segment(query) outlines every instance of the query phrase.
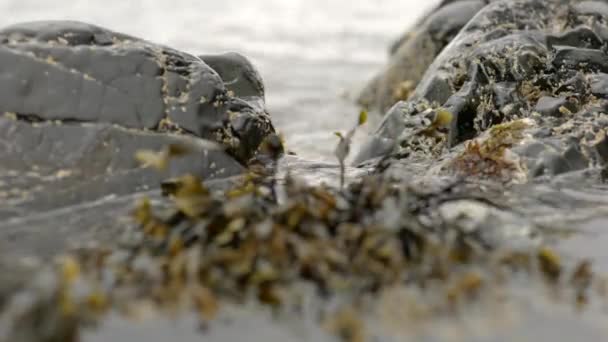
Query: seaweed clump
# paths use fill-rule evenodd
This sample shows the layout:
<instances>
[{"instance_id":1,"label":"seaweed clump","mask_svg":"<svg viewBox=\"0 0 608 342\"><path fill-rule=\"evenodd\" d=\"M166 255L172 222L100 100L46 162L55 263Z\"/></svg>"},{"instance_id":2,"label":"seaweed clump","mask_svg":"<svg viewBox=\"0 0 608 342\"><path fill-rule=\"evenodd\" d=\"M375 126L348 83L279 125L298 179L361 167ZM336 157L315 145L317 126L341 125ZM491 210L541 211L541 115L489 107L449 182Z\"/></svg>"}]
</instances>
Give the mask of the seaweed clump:
<instances>
[{"instance_id":1,"label":"seaweed clump","mask_svg":"<svg viewBox=\"0 0 608 342\"><path fill-rule=\"evenodd\" d=\"M526 130L534 126L533 121L528 119L522 119L493 126L492 126L484 136L468 141L464 143L464 151L459 154L455 159L450 162L450 168L463 175L475 176L496 179L504 181L526 181L527 170L525 164L521 162L519 157L514 153L510 149L521 144L526 137Z\"/></svg>"},{"instance_id":2,"label":"seaweed clump","mask_svg":"<svg viewBox=\"0 0 608 342\"><path fill-rule=\"evenodd\" d=\"M80 327L87 323L96 322L113 308L130 316L143 303L163 311L194 310L205 324L216 318L224 302L239 303L254 301L277 310L299 307L302 284L313 284L315 295L324 298L344 298L336 312L327 313L325 308L319 308L321 323L331 332L349 341L365 341L366 332L363 326L364 298L377 298L394 287L440 288L444 293L437 312L452 313L454 308L477 299L485 289L504 281L513 270L540 271L551 284L560 284L568 273L554 252L546 248L536 252L534 245L524 251L499 248L501 243L488 237L487 224L524 225L518 218L480 198L463 200L468 186L461 180L430 188L399 182L382 175L367 176L343 189L305 184L288 176L280 185L275 178L252 172L234 186L221 190L212 190L194 176L188 175L163 183L164 201L143 198L132 212L135 223L113 249L83 248L60 260L54 270L41 275L46 283L44 296L30 288L23 291L32 298L25 305L15 300L0 321L12 327L13 333L40 334L30 340L54 340L75 341ZM576 302L583 303L594 279L588 265L581 265L572 273L571 282L576 289ZM35 324L41 320L49 323L42 329Z\"/></svg>"}]
</instances>

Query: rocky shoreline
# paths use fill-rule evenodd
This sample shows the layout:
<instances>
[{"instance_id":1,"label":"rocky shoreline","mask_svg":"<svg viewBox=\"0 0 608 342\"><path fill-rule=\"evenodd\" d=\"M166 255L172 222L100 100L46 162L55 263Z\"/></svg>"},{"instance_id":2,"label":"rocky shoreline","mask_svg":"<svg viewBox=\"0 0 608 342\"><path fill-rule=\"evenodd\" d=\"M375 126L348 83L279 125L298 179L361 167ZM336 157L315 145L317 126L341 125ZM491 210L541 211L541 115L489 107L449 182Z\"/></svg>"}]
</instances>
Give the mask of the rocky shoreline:
<instances>
[{"instance_id":1,"label":"rocky shoreline","mask_svg":"<svg viewBox=\"0 0 608 342\"><path fill-rule=\"evenodd\" d=\"M387 321L441 322L443 328L473 310L493 315L505 300L519 308L532 298L543 314L564 306L590 312L594 322L588 336L602 336L603 307L608 304L608 281L586 260L560 257L562 239L608 223L608 75L608 5L601 1L552 0L492 1L445 1L392 47L390 64L364 89L358 101L374 115L386 114L346 172L350 182L344 188L338 187L339 170L323 175L324 185L301 180L316 171L307 162L285 154L264 105L264 83L253 65L243 55L231 54L198 57L77 21L25 23L0 30L0 168L1 268L9 275L0 285L0 341L77 341L88 327L117 312L125 321L141 310L165 313L192 312L210 330L225 307L259 305L281 315L300 315L305 302L320 297L307 320L346 341L387 340L425 336L437 341L444 330L432 334L388 328ZM486 320L465 328L490 330L480 341L501 339ZM403 300L402 308L387 309L389 298ZM561 300L548 300L557 292Z\"/></svg>"}]
</instances>

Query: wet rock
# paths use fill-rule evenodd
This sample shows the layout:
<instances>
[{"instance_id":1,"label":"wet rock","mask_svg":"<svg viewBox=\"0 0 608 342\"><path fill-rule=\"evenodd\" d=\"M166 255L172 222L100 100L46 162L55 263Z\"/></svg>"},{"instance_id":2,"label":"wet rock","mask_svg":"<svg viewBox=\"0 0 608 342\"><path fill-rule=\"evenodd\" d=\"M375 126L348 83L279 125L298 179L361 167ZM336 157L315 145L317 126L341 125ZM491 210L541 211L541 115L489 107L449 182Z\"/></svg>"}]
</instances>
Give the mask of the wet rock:
<instances>
[{"instance_id":1,"label":"wet rock","mask_svg":"<svg viewBox=\"0 0 608 342\"><path fill-rule=\"evenodd\" d=\"M448 78L440 74L431 78L424 86L420 88L420 92L424 98L428 100L429 102L444 103L448 100L454 89L450 86Z\"/></svg>"},{"instance_id":2,"label":"wet rock","mask_svg":"<svg viewBox=\"0 0 608 342\"><path fill-rule=\"evenodd\" d=\"M369 157L385 157L383 162L392 160L400 166L410 160L426 160L429 168L435 170L433 165L458 164L467 176L496 177L504 182L505 175L512 175L514 181L523 181L539 176L552 176L595 166L599 158L592 148L601 140L597 134L604 128L605 104L597 98L605 97L604 72L608 69L605 37L605 33L601 28L605 19L603 11L605 4L600 2L548 1L492 1L466 24L428 68L408 100L393 108L411 108L407 111L390 110L368 144L364 145L359 163ZM416 140L404 127L404 123L421 121L429 110L448 110L453 118L446 131L437 130L430 139L427 132L418 131ZM531 125L518 134L513 130L516 122L523 119L530 120ZM382 146L378 148L376 142L394 140L394 147ZM512 144L512 136L517 136L518 144ZM386 129L386 123L392 123L393 129ZM568 20L564 20L565 13L569 13ZM448 172L455 169L439 168ZM397 163L396 157L405 159Z\"/></svg>"},{"instance_id":3,"label":"wet rock","mask_svg":"<svg viewBox=\"0 0 608 342\"><path fill-rule=\"evenodd\" d=\"M392 107L389 113L396 113L392 115L386 115L379 126L378 131L382 133L370 138L368 144L360 151L353 164L357 164L370 159L383 156L389 153L393 150L397 140L400 135L405 134L412 133L417 130L424 128L420 122L404 122L400 120L393 120L403 114L417 111L413 105L401 102Z\"/></svg>"},{"instance_id":4,"label":"wet rock","mask_svg":"<svg viewBox=\"0 0 608 342\"><path fill-rule=\"evenodd\" d=\"M411 95L413 89L423 76L426 69L447 44L455 37L464 25L481 9L485 6L486 1L476 0L455 1L443 2L440 6L425 18L412 30L403 35L391 48L391 59L388 66L368 84L359 97L359 104L382 113L400 100L405 100ZM443 94L440 87L436 87L433 92ZM438 86L444 85L438 81ZM439 94L438 98L443 98Z\"/></svg>"},{"instance_id":5,"label":"wet rock","mask_svg":"<svg viewBox=\"0 0 608 342\"><path fill-rule=\"evenodd\" d=\"M0 230L3 254L50 255L66 249L71 240L110 241L125 225L125 218L138 194L153 192L165 178L191 174L207 181L239 175L245 172L246 164L256 153L261 142L274 131L264 104L264 88L259 74L246 58L236 53L204 57L208 64L199 58L170 48L85 23L62 21L21 23L0 31L0 168ZM182 152L170 160L137 161L135 156L143 151L152 159L169 157L161 153L171 147Z\"/></svg>"},{"instance_id":6,"label":"wet rock","mask_svg":"<svg viewBox=\"0 0 608 342\"><path fill-rule=\"evenodd\" d=\"M566 46L583 48L598 49L602 47L604 43L602 39L598 35L598 34L588 27L581 26L557 35L549 35L547 38L547 43L549 47L558 46Z\"/></svg>"},{"instance_id":7,"label":"wet rock","mask_svg":"<svg viewBox=\"0 0 608 342\"><path fill-rule=\"evenodd\" d=\"M3 147L0 151L0 197L2 201L0 207L0 218L5 219L96 201L108 196L119 196L155 188L163 178L189 173L196 174L207 179L227 177L242 173L244 169L236 160L224 152L217 144L188 136L166 133L140 132L109 125L80 123L76 124L44 123L33 124L3 117L0 121L0 142ZM151 168L142 168L134 156L140 150L160 151L167 145L181 145L190 152L172 161L165 174Z\"/></svg>"},{"instance_id":8,"label":"wet rock","mask_svg":"<svg viewBox=\"0 0 608 342\"><path fill-rule=\"evenodd\" d=\"M530 176L534 177L543 176L552 176L574 171L585 169L589 164L589 160L582 152L579 147L573 144L566 147L559 146L559 142L553 145L547 144L541 146L537 145L521 154L526 157Z\"/></svg>"},{"instance_id":9,"label":"wet rock","mask_svg":"<svg viewBox=\"0 0 608 342\"><path fill-rule=\"evenodd\" d=\"M446 221L450 222L459 230L465 233L477 232L482 236L482 240L488 245L492 246L496 246L507 241L513 246L531 244L530 236L534 228L526 219L508 211L503 211L499 209L483 203L470 200L455 200L443 203L437 210L438 214ZM500 227L497 227L496 222L501 222Z\"/></svg>"},{"instance_id":10,"label":"wet rock","mask_svg":"<svg viewBox=\"0 0 608 342\"><path fill-rule=\"evenodd\" d=\"M478 98L474 95L477 91L476 85L472 83L468 83L446 101L445 106L449 111L455 115L455 119L452 121L448 137L448 142L449 146L453 146L461 142L474 137L475 136L474 117L476 116L477 108L480 103Z\"/></svg>"},{"instance_id":11,"label":"wet rock","mask_svg":"<svg viewBox=\"0 0 608 342\"><path fill-rule=\"evenodd\" d=\"M566 98L564 97L557 98L548 96L542 96L538 101L534 109L537 112L543 115L559 117L562 116L568 112L572 112L576 111L576 106Z\"/></svg>"},{"instance_id":12,"label":"wet rock","mask_svg":"<svg viewBox=\"0 0 608 342\"><path fill-rule=\"evenodd\" d=\"M566 93L566 95L580 96L582 94L586 94L588 85L587 81L584 74L577 72L573 77L567 80L556 90L556 94Z\"/></svg>"},{"instance_id":13,"label":"wet rock","mask_svg":"<svg viewBox=\"0 0 608 342\"><path fill-rule=\"evenodd\" d=\"M395 139L386 138L381 136L374 136L369 139L367 143L359 152L356 158L353 162L354 165L358 165L368 160L383 156L389 154L393 149L395 145Z\"/></svg>"},{"instance_id":14,"label":"wet rock","mask_svg":"<svg viewBox=\"0 0 608 342\"><path fill-rule=\"evenodd\" d=\"M592 74L589 79L590 81L590 90L592 94L598 97L603 98L608 98L608 74L601 73L597 74Z\"/></svg>"},{"instance_id":15,"label":"wet rock","mask_svg":"<svg viewBox=\"0 0 608 342\"><path fill-rule=\"evenodd\" d=\"M602 17L608 18L608 6L605 2L601 1L583 1L572 6L575 12L580 15L584 15Z\"/></svg>"},{"instance_id":16,"label":"wet rock","mask_svg":"<svg viewBox=\"0 0 608 342\"><path fill-rule=\"evenodd\" d=\"M516 88L516 83L512 82L502 82L494 85L493 87L494 99L497 109L506 114L510 114L506 111L510 110L506 108L506 107L516 102L517 97Z\"/></svg>"},{"instance_id":17,"label":"wet rock","mask_svg":"<svg viewBox=\"0 0 608 342\"><path fill-rule=\"evenodd\" d=\"M221 55L205 55L200 57L203 61L217 72L222 79L227 89L233 92L235 96L242 98L257 98L264 100L265 93L263 81L253 64L243 56L237 53L226 53Z\"/></svg>"},{"instance_id":18,"label":"wet rock","mask_svg":"<svg viewBox=\"0 0 608 342\"><path fill-rule=\"evenodd\" d=\"M115 124L123 127L161 131L181 131L221 143L243 163L251 158L264 137L273 131L269 118L263 107L263 96L260 96L260 80L252 66L242 56L232 55L208 57L224 76L239 69L256 83L250 91L240 85L235 89L245 97L256 95L262 102L251 104L239 98L235 91L229 92L218 72L197 57L159 45L83 23L58 21L26 23L8 27L0 32L0 87L5 90L0 95L0 112L12 112L34 121L98 122ZM252 125L233 125L233 119L244 115L248 117Z\"/></svg>"},{"instance_id":19,"label":"wet rock","mask_svg":"<svg viewBox=\"0 0 608 342\"><path fill-rule=\"evenodd\" d=\"M599 162L603 164L608 165L608 135L606 131L601 131L600 133L599 131L595 140L592 144L592 148L594 149L597 154Z\"/></svg>"},{"instance_id":20,"label":"wet rock","mask_svg":"<svg viewBox=\"0 0 608 342\"><path fill-rule=\"evenodd\" d=\"M567 47L557 47L553 61L553 64L557 67L562 67L568 69L583 69L598 72L608 72L608 55L601 50Z\"/></svg>"}]
</instances>

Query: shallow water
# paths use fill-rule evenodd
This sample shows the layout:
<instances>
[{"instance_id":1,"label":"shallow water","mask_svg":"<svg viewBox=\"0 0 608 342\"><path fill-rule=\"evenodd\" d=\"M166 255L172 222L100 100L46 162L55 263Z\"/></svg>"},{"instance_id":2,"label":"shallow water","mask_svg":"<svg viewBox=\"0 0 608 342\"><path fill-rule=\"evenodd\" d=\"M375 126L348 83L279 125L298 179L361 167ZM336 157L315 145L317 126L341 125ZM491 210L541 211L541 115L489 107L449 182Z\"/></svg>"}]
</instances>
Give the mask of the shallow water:
<instances>
[{"instance_id":1,"label":"shallow water","mask_svg":"<svg viewBox=\"0 0 608 342\"><path fill-rule=\"evenodd\" d=\"M171 1L117 0L96 1L80 0L41 1L37 0L1 0L0 5L4 25L25 21L52 19L69 19L89 22L174 47L195 54L206 54L237 51L251 58L265 80L268 106L276 126L286 136L288 148L307 159L333 160L332 152L336 141L333 131L350 129L356 120L357 108L344 96L357 91L385 61L390 42L409 27L413 21L438 1L369 0L359 1L339 0L225 0L219 1L175 0Z\"/></svg>"}]
</instances>

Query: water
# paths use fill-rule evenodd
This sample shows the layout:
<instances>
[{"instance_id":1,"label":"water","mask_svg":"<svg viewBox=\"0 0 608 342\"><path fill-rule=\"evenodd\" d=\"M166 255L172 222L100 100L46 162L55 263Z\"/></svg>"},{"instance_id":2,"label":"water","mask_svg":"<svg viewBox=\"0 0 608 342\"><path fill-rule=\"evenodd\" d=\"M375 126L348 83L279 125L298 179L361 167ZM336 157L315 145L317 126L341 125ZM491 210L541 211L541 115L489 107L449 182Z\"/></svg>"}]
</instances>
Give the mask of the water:
<instances>
[{"instance_id":1,"label":"water","mask_svg":"<svg viewBox=\"0 0 608 342\"><path fill-rule=\"evenodd\" d=\"M170 1L118 0L93 1L85 0L0 0L0 13L4 14L3 25L32 20L67 19L90 22L195 54L203 54L237 51L251 58L260 71L266 84L268 108L278 129L286 136L288 148L307 159L334 160L332 153L336 140L332 132L350 129L356 121L357 109L347 95L355 93L385 62L389 43L403 32L438 0L424 2L407 0L221 0L174 0Z\"/></svg>"}]
</instances>

